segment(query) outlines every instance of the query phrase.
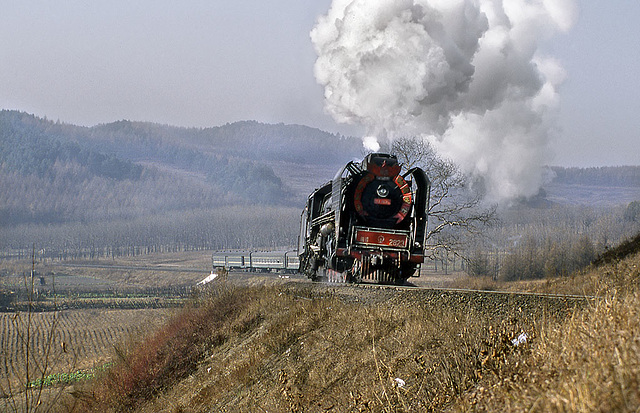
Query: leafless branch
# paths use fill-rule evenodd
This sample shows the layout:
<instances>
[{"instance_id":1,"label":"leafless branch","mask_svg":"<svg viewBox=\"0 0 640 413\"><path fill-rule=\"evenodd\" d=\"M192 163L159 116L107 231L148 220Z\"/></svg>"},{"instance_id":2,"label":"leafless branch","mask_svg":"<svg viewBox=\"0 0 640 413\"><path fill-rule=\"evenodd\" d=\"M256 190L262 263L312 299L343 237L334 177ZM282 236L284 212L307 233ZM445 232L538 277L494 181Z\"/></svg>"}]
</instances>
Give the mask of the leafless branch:
<instances>
[{"instance_id":1,"label":"leafless branch","mask_svg":"<svg viewBox=\"0 0 640 413\"><path fill-rule=\"evenodd\" d=\"M395 154L406 169L418 166L425 170L431 182L431 193L429 205L429 222L427 238L428 249L434 250L443 250L459 255L462 245L472 237L480 236L487 227L493 225L496 221L496 207L485 205L481 185L473 185L469 177L462 173L455 163L440 157L426 140L419 137L406 137L397 139L390 144L389 151Z\"/></svg>"}]
</instances>

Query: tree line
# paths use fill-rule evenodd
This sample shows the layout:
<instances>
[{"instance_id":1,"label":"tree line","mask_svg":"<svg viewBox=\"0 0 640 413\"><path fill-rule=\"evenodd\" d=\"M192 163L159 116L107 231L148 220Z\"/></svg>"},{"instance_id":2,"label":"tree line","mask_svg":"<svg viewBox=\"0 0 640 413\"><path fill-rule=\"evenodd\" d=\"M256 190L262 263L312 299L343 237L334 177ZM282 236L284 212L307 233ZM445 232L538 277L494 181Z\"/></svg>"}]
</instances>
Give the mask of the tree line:
<instances>
[{"instance_id":1,"label":"tree line","mask_svg":"<svg viewBox=\"0 0 640 413\"><path fill-rule=\"evenodd\" d=\"M626 220L625 216L633 202L626 206L593 208L584 206L558 205L543 210L530 208L513 208L508 211L502 211L500 223L492 228L487 228L485 237L468 246L465 252L469 258L469 273L476 276L485 276L506 281L560 277L569 275L584 268L609 249L634 236L640 231L640 222Z\"/></svg>"},{"instance_id":2,"label":"tree line","mask_svg":"<svg viewBox=\"0 0 640 413\"><path fill-rule=\"evenodd\" d=\"M550 167L555 175L553 182L562 184L573 185L610 186L611 187L640 187L640 166L616 166L614 167L597 167L581 168L573 167L569 168L559 167Z\"/></svg>"},{"instance_id":3,"label":"tree line","mask_svg":"<svg viewBox=\"0 0 640 413\"><path fill-rule=\"evenodd\" d=\"M145 216L132 219L84 223L70 223L55 225L28 224L12 227L0 227L0 237L4 244L0 252L0 258L29 258L34 243L39 258L60 260L110 258L141 255L159 252L173 252L207 250L254 249L267 249L292 248L297 244L300 210L296 208L249 206L230 206L212 210L196 210L185 212L171 212L153 216Z\"/></svg>"}]
</instances>

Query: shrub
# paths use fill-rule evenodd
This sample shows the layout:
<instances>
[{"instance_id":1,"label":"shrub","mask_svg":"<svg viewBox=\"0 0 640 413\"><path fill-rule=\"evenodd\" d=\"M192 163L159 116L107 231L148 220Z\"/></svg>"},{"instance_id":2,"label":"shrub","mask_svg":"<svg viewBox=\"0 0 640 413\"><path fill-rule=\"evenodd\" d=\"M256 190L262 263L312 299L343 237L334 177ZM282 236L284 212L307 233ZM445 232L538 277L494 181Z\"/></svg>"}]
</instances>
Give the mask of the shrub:
<instances>
[{"instance_id":1,"label":"shrub","mask_svg":"<svg viewBox=\"0 0 640 413\"><path fill-rule=\"evenodd\" d=\"M85 401L88 409L100 406L99 411L106 406L118 406L130 409L166 390L193 372L208 350L224 343L230 337L225 325L244 309L251 300L251 296L243 289L229 289L223 286L215 290L209 290L180 312L168 323L149 337L130 348L116 348L118 360L114 367L107 371L100 379L93 397Z\"/></svg>"}]
</instances>

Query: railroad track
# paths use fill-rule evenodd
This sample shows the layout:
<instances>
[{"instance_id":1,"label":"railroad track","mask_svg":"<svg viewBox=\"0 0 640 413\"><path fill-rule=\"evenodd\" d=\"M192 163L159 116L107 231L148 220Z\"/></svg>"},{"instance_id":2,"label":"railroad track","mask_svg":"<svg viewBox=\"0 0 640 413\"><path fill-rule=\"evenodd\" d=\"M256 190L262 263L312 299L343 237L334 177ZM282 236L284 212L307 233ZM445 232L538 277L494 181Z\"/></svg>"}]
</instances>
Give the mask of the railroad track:
<instances>
[{"instance_id":1,"label":"railroad track","mask_svg":"<svg viewBox=\"0 0 640 413\"><path fill-rule=\"evenodd\" d=\"M317 288L342 288L358 290L374 290L407 291L429 293L434 293L486 295L494 295L508 297L534 297L538 298L581 301L590 301L598 299L600 297L587 295L557 294L514 291L481 290L458 288L433 287L425 286L368 284L368 283L357 284L312 282L300 274L282 279L283 282L299 284L303 284ZM119 265L95 264L72 264L60 263L55 265L61 267L107 269L130 271L161 271L176 272L209 273L210 269L203 269L172 266L141 266ZM231 272L230 280L234 278L234 275L243 275L239 278L242 282L253 273L243 272ZM264 273L257 273L264 277ZM277 274L273 273L274 279Z\"/></svg>"},{"instance_id":2,"label":"railroad track","mask_svg":"<svg viewBox=\"0 0 640 413\"><path fill-rule=\"evenodd\" d=\"M365 289L389 289L401 291L404 290L409 290L413 291L418 290L453 293L462 293L495 295L512 296L529 296L552 299L585 300L595 300L600 297L594 296L582 295L562 294L540 293L532 292L510 291L488 290L482 290L458 288L454 288L419 286L403 286L387 285L365 284L353 284L352 286Z\"/></svg>"},{"instance_id":3,"label":"railroad track","mask_svg":"<svg viewBox=\"0 0 640 413\"><path fill-rule=\"evenodd\" d=\"M580 308L591 305L598 297L581 295L479 290L454 288L401 286L365 284L332 284L316 283L299 279L283 284L290 287L288 293L301 299L323 299L332 298L367 306L376 306L391 302L394 306L424 308L434 311L436 315L448 309L457 308L472 314L482 314L488 317L496 317L506 320L522 320L534 317L568 317Z\"/></svg>"},{"instance_id":4,"label":"railroad track","mask_svg":"<svg viewBox=\"0 0 640 413\"><path fill-rule=\"evenodd\" d=\"M587 301L599 299L600 297L589 295L541 293L522 291L481 290L473 289L426 286L402 285L392 285L365 283L358 284L342 283L333 283L313 282L300 276L291 279L292 282L298 283L303 283L310 286L316 286L328 288L339 288L367 290L382 290L433 293L466 294L488 295L492 295L510 297L508 296L535 297L550 299L577 300L575 301L587 300Z\"/></svg>"}]
</instances>

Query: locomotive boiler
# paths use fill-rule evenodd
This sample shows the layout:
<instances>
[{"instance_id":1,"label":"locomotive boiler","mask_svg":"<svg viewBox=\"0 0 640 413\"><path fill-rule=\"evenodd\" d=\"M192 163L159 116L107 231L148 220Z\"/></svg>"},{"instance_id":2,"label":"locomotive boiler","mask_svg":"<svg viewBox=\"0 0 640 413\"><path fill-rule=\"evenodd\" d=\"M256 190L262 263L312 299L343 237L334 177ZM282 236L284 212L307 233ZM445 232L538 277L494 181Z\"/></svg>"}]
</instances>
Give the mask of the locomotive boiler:
<instances>
[{"instance_id":1,"label":"locomotive boiler","mask_svg":"<svg viewBox=\"0 0 640 413\"><path fill-rule=\"evenodd\" d=\"M421 168L413 168L403 174L396 156L382 153L371 153L360 163L350 162L337 172L335 178L313 192L309 197L301 218L298 252L300 260L300 270L313 280L389 283L401 284L414 274L424 259L425 240L430 181Z\"/></svg>"}]
</instances>

